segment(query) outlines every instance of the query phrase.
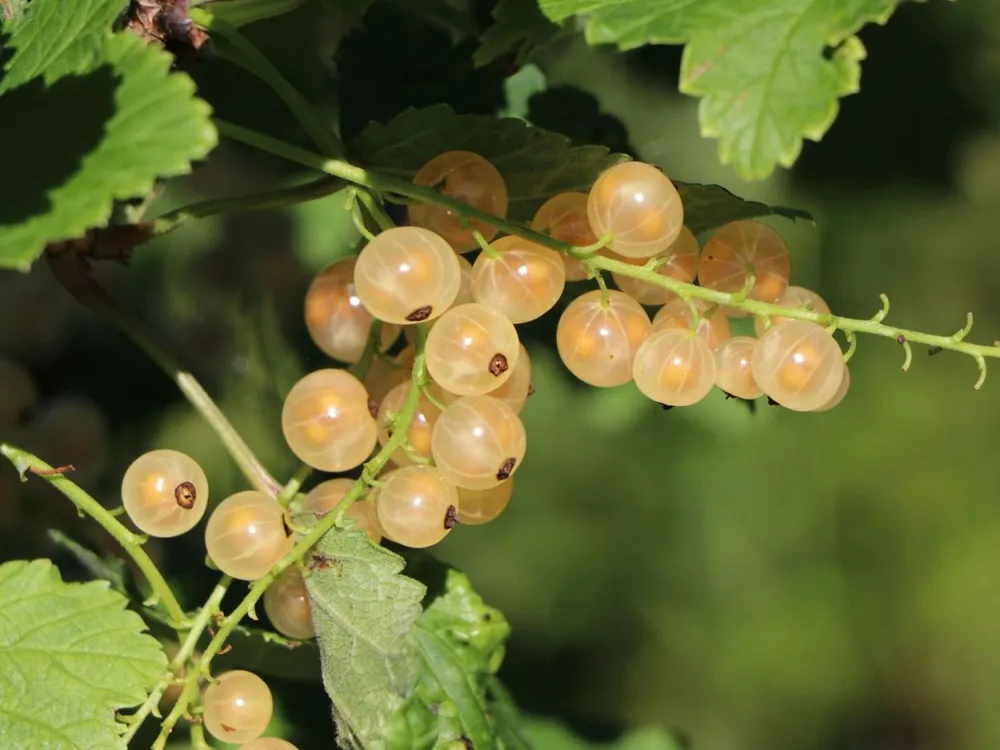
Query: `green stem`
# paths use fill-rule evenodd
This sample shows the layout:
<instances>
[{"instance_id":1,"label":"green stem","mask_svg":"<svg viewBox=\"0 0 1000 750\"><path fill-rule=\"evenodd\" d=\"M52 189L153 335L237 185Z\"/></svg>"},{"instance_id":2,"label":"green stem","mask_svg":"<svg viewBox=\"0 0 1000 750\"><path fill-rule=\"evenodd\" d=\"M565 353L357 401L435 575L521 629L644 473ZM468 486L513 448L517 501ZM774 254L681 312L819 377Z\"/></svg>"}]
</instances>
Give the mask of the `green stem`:
<instances>
[{"instance_id":1,"label":"green stem","mask_svg":"<svg viewBox=\"0 0 1000 750\"><path fill-rule=\"evenodd\" d=\"M123 740L127 744L139 730L143 722L157 706L163 694L176 678L180 669L191 660L199 640L215 614L220 610L221 602L232 579L225 575L213 590L193 622L187 636L168 666L167 673L160 679L147 699L135 713L128 717L129 727L123 736ZM190 670L197 674L197 669Z\"/></svg>"},{"instance_id":2,"label":"green stem","mask_svg":"<svg viewBox=\"0 0 1000 750\"><path fill-rule=\"evenodd\" d=\"M229 50L225 45L216 44L220 55L258 77L273 90L286 105L321 151L331 157L343 156L345 150L339 139L328 127L316 109L278 70L262 52L234 26L216 18L209 12L201 8L190 8L189 15L194 22L212 32L217 42L220 38L233 47Z\"/></svg>"},{"instance_id":3,"label":"green stem","mask_svg":"<svg viewBox=\"0 0 1000 750\"><path fill-rule=\"evenodd\" d=\"M53 472L53 468L34 455L3 442L0 446L0 454L9 459L25 480L24 473L30 471L51 484L75 504L79 510L92 518L114 538L132 559L150 584L155 599L162 603L171 620L172 626L179 629L186 623L185 614L167 582L151 559L142 548L143 538L127 529L112 514L80 487L61 474Z\"/></svg>"},{"instance_id":4,"label":"green stem","mask_svg":"<svg viewBox=\"0 0 1000 750\"><path fill-rule=\"evenodd\" d=\"M212 750L211 745L208 744L205 737L205 732L203 724L197 723L191 725L191 740L192 750Z\"/></svg>"},{"instance_id":5,"label":"green stem","mask_svg":"<svg viewBox=\"0 0 1000 750\"><path fill-rule=\"evenodd\" d=\"M391 219L378 203L371 191L358 191L357 197L382 231L390 229L395 226Z\"/></svg>"},{"instance_id":6,"label":"green stem","mask_svg":"<svg viewBox=\"0 0 1000 750\"><path fill-rule=\"evenodd\" d=\"M381 349L381 339L383 322L378 319L374 319L367 339L365 348L359 361L350 368L351 373L359 380L363 381L369 370L375 358L379 353Z\"/></svg>"},{"instance_id":7,"label":"green stem","mask_svg":"<svg viewBox=\"0 0 1000 750\"><path fill-rule=\"evenodd\" d=\"M79 301L114 324L142 350L172 379L189 401L214 430L246 477L255 488L275 497L282 488L269 473L197 380L179 364L171 354L156 342L139 321L120 308L91 276L85 259L75 253L65 252L47 256L50 267L58 281Z\"/></svg>"},{"instance_id":8,"label":"green stem","mask_svg":"<svg viewBox=\"0 0 1000 750\"><path fill-rule=\"evenodd\" d=\"M603 270L638 279L670 290L683 297L701 299L757 315L805 320L851 332L868 334L897 339L907 352L912 342L973 356L980 370L980 377L974 387L979 388L984 381L986 371L985 358L1000 358L1000 347L965 343L964 338L969 328L968 324L955 334L949 336L929 334L882 324L880 315L870 319L857 319L818 313L798 307L790 308L749 299L740 299L740 292L730 294L683 282L658 274L653 270L629 264L601 255L596 255L582 260L592 272ZM573 246L527 228L516 222L494 216L442 194L434 189L416 185L410 182L378 174L336 159L329 159L262 134L223 121L215 120L220 134L297 163L308 166L374 191L394 193L448 209L461 217L480 220L502 231L572 255L577 252Z\"/></svg>"},{"instance_id":9,"label":"green stem","mask_svg":"<svg viewBox=\"0 0 1000 750\"><path fill-rule=\"evenodd\" d=\"M379 174L337 159L330 159L266 135L216 118L214 122L221 135L246 144L293 162L310 167L380 193L387 192L446 208L466 218L480 220L506 233L515 235L563 252L571 252L574 246L528 228L517 222L497 217L443 194L434 188L416 185L411 182Z\"/></svg>"},{"instance_id":10,"label":"green stem","mask_svg":"<svg viewBox=\"0 0 1000 750\"><path fill-rule=\"evenodd\" d=\"M190 372L186 371L170 354L153 339L139 322L109 300L95 302L92 308L114 323L170 377L194 407L208 423L223 443L245 476L255 488L273 497L277 496L281 487L260 462L246 443L205 390Z\"/></svg>"},{"instance_id":11,"label":"green stem","mask_svg":"<svg viewBox=\"0 0 1000 750\"><path fill-rule=\"evenodd\" d=\"M341 179L328 176L302 184L276 190L238 197L205 201L184 206L164 214L151 222L151 236L163 235L180 227L193 220L233 212L280 208L326 197L342 189L345 184Z\"/></svg>"},{"instance_id":12,"label":"green stem","mask_svg":"<svg viewBox=\"0 0 1000 750\"><path fill-rule=\"evenodd\" d=\"M956 351L973 356L1000 358L1000 347L965 343L960 336L947 336L930 334L886 325L875 319L857 319L817 312L801 307L784 307L776 304L760 302L751 298L739 299L742 292L726 293L686 283L610 258L598 255L583 262L589 266L628 276L668 289L677 293L762 316L791 318L809 321L846 331L863 333L896 339L901 335L909 342Z\"/></svg>"},{"instance_id":13,"label":"green stem","mask_svg":"<svg viewBox=\"0 0 1000 750\"><path fill-rule=\"evenodd\" d=\"M421 382L425 376L425 362L424 347L426 335L422 328L417 328L416 354L407 398L399 413L399 426L378 453L364 465L362 475L330 513L326 514L298 544L264 576L253 583L247 595L233 611L224 619L215 635L203 652L199 662L199 669L187 675L184 689L174 708L163 724L163 729L152 750L162 750L170 730L185 711L190 700L196 693L197 684L201 674L208 674L212 660L219 652L232 631L250 611L276 577L303 558L310 549L335 525L341 525L347 509L375 483L375 479L389 461L393 453L404 444L418 408Z\"/></svg>"},{"instance_id":14,"label":"green stem","mask_svg":"<svg viewBox=\"0 0 1000 750\"><path fill-rule=\"evenodd\" d=\"M313 470L311 466L303 464L286 484L277 497L277 502L283 507L287 508L298 492L305 480L309 477Z\"/></svg>"}]
</instances>

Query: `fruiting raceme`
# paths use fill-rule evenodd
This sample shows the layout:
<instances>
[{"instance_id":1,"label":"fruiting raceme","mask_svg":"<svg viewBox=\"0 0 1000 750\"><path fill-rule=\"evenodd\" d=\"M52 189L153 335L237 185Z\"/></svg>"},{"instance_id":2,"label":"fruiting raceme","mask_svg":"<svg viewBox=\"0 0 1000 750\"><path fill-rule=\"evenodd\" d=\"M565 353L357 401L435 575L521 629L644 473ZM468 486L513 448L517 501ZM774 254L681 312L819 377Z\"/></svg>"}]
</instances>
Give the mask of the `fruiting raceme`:
<instances>
[{"instance_id":1,"label":"fruiting raceme","mask_svg":"<svg viewBox=\"0 0 1000 750\"><path fill-rule=\"evenodd\" d=\"M307 296L307 319L314 341L328 353L347 362L361 361L374 315L385 330L362 380L342 370L323 369L306 376L289 391L281 421L289 446L304 462L323 471L344 472L366 461L377 444L396 446L372 492L347 510L376 543L384 536L414 548L436 544L459 520L473 525L494 519L509 503L513 475L525 457L526 437L518 412L525 407L531 389L531 362L514 326L540 318L558 305L568 282L596 275L597 267L513 234L493 240L495 227L433 204L415 203L408 209L412 226L387 229L368 242L357 259L339 260L320 273ZM556 344L560 358L574 376L596 387L616 387L634 380L639 392L666 406L687 406L704 399L714 389L746 400L766 395L794 410L831 408L846 394L846 371L839 346L820 325L775 317L766 332L758 320L759 338L732 335L731 317L745 314L739 309L683 297L653 280L662 277L764 301L828 309L815 293L788 285L792 265L783 239L765 223L741 219L716 229L700 250L697 237L684 225L684 206L672 181L655 167L629 161L606 170L588 192L565 192L549 198L535 213L530 227L555 239L637 268L656 263L638 279L617 268L613 279L620 289L584 291L564 306L557 325ZM446 195L503 219L507 212L507 188L500 173L480 155L449 151L429 161L416 175L417 184L435 186ZM333 479L319 485L308 495L302 511L318 517L336 507L354 480ZM409 344L396 356L382 353L396 335L402 325ZM414 372L419 335L414 323L424 326L423 370ZM273 590L272 601L293 591L291 572ZM409 403L413 376L423 390L414 406ZM308 627L283 622L284 632L307 634ZM484 247L473 263L456 254ZM652 320L646 306L660 306Z\"/></svg>"}]
</instances>

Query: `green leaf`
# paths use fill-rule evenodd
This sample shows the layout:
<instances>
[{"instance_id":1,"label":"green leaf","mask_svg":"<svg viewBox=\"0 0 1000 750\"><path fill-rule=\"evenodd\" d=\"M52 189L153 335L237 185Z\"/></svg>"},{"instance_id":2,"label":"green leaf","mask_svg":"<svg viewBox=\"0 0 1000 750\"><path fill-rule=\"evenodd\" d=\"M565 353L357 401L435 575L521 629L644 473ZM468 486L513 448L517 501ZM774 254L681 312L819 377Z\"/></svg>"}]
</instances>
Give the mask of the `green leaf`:
<instances>
[{"instance_id":1,"label":"green leaf","mask_svg":"<svg viewBox=\"0 0 1000 750\"><path fill-rule=\"evenodd\" d=\"M20 17L26 4L26 0L0 0L0 25L11 22Z\"/></svg>"},{"instance_id":2,"label":"green leaf","mask_svg":"<svg viewBox=\"0 0 1000 750\"><path fill-rule=\"evenodd\" d=\"M349 146L357 158L385 173L410 179L428 160L445 151L465 149L478 153L491 161L502 174L507 184L510 203L509 216L517 220L529 220L540 205L551 196L564 191L588 191L599 173L629 158L602 147L590 146L571 147L568 139L561 135L527 125L520 119L455 114L447 105L441 104L422 109L408 109L386 124L371 123ZM685 204L685 223L696 233L737 219L776 215L788 218L812 218L808 212L743 200L719 186L675 182Z\"/></svg>"},{"instance_id":3,"label":"green leaf","mask_svg":"<svg viewBox=\"0 0 1000 750\"><path fill-rule=\"evenodd\" d=\"M157 641L145 633L141 617L125 609L126 600L101 580L80 585L63 583L56 568L47 560L9 562L0 567L0 732L4 748L45 748L49 750L125 749L119 735L124 727L115 720L115 711L141 703L166 666L166 659Z\"/></svg>"},{"instance_id":4,"label":"green leaf","mask_svg":"<svg viewBox=\"0 0 1000 750\"><path fill-rule=\"evenodd\" d=\"M533 745L526 733L525 721L515 703L506 688L496 676L490 676L486 681L491 713L494 717L497 738L503 750L531 750Z\"/></svg>"},{"instance_id":5,"label":"green leaf","mask_svg":"<svg viewBox=\"0 0 1000 750\"><path fill-rule=\"evenodd\" d=\"M560 723L546 719L532 718L527 721L526 732L535 746L549 750L683 750L682 745L663 729L655 728L644 728L627 733L613 743L601 744L589 743L577 737L568 729Z\"/></svg>"},{"instance_id":6,"label":"green leaf","mask_svg":"<svg viewBox=\"0 0 1000 750\"><path fill-rule=\"evenodd\" d=\"M516 60L519 65L530 55L534 48L547 43L559 32L559 27L551 23L539 9L537 0L499 0L491 13L495 23L482 35L480 43L472 59L477 66L485 65L516 48L517 52Z\"/></svg>"},{"instance_id":7,"label":"green leaf","mask_svg":"<svg viewBox=\"0 0 1000 750\"><path fill-rule=\"evenodd\" d=\"M884 23L900 0L667 0L540 0L541 10L556 23L572 15L587 15L586 35L590 44L613 43L625 50L649 43L666 44L686 43L680 79L681 92L702 97L699 112L702 135L719 138L719 158L748 180L769 177L777 164L788 167L798 158L803 138L819 140L836 118L839 98L859 90L860 62L866 56L863 44L853 35L868 22Z\"/></svg>"},{"instance_id":8,"label":"green leaf","mask_svg":"<svg viewBox=\"0 0 1000 750\"><path fill-rule=\"evenodd\" d=\"M342 747L382 748L384 725L402 705L415 686L419 668L419 655L410 634L421 612L420 602L426 590L422 584L400 574L404 563L398 555L371 543L363 532L332 530L324 536L312 553L310 565L312 572L306 577L321 656L324 686L334 705L333 710L338 729L338 741Z\"/></svg>"},{"instance_id":9,"label":"green leaf","mask_svg":"<svg viewBox=\"0 0 1000 750\"><path fill-rule=\"evenodd\" d=\"M191 160L203 158L217 143L217 134L210 120L211 107L194 96L196 86L186 74L170 73L171 55L146 45L139 37L126 33L106 39L96 62L86 74L63 77L46 88L42 77L0 96L0 140L4 145L4 178L0 183L0 267L26 269L49 242L79 237L89 228L106 225L114 200L146 195L157 178L190 173ZM27 17L47 7L53 0L35 0Z\"/></svg>"},{"instance_id":10,"label":"green leaf","mask_svg":"<svg viewBox=\"0 0 1000 750\"><path fill-rule=\"evenodd\" d=\"M202 5L202 9L210 13L214 18L225 22L235 27L239 27L250 23L288 13L304 5L309 0L213 0Z\"/></svg>"},{"instance_id":11,"label":"green leaf","mask_svg":"<svg viewBox=\"0 0 1000 750\"><path fill-rule=\"evenodd\" d=\"M111 25L124 6L120 0L34 0L20 17L4 28L9 37L5 45L15 51L4 67L4 74L0 83L0 95L40 76L47 85L66 75L82 73L91 70L103 57L103 47L111 32Z\"/></svg>"},{"instance_id":12,"label":"green leaf","mask_svg":"<svg viewBox=\"0 0 1000 750\"><path fill-rule=\"evenodd\" d=\"M691 231L697 234L735 220L764 217L773 215L793 220L800 219L814 221L812 215L806 210L779 206L773 206L759 202L742 199L720 186L675 182L683 202L685 214L685 223Z\"/></svg>"},{"instance_id":13,"label":"green leaf","mask_svg":"<svg viewBox=\"0 0 1000 750\"><path fill-rule=\"evenodd\" d=\"M52 529L47 531L49 538L56 544L66 549L90 575L97 579L107 581L113 590L127 596L126 575L126 567L124 561L118 558L110 557L103 558L58 530ZM169 625L169 621L164 617L164 622Z\"/></svg>"},{"instance_id":14,"label":"green leaf","mask_svg":"<svg viewBox=\"0 0 1000 750\"><path fill-rule=\"evenodd\" d=\"M511 629L500 611L486 605L472 588L467 576L449 568L445 575L444 591L432 601L421 616L413 633L421 658L420 678L411 700L395 718L388 734L390 748L414 747L419 738L434 734L437 738L436 747L453 742L469 741L473 747L493 747L498 733L498 723L487 693L488 682L500 667L504 653L504 646Z\"/></svg>"},{"instance_id":15,"label":"green leaf","mask_svg":"<svg viewBox=\"0 0 1000 750\"><path fill-rule=\"evenodd\" d=\"M386 124L370 123L350 145L349 149L358 160L387 174L410 179L431 158L447 150L467 150L475 152L490 160L503 175L509 190L509 218L527 221L548 197L566 191L587 191L599 173L629 157L610 153L607 148L592 146L571 147L568 139L560 135L529 126L519 119L457 114L447 105L439 104L422 109L407 109Z\"/></svg>"}]
</instances>

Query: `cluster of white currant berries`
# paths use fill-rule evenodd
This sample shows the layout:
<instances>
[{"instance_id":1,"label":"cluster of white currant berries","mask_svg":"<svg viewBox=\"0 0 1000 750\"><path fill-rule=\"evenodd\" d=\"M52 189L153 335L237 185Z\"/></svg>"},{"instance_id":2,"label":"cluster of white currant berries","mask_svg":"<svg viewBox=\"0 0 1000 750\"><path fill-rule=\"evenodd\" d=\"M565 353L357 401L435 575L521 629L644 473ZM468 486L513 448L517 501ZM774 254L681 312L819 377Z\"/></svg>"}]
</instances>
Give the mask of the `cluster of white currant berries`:
<instances>
[{"instance_id":1,"label":"cluster of white currant berries","mask_svg":"<svg viewBox=\"0 0 1000 750\"><path fill-rule=\"evenodd\" d=\"M424 325L425 381L403 442L369 492L345 512L376 545L385 537L414 549L439 543L457 523L476 524L496 519L510 501L514 475L526 452L526 433L519 415L532 391L531 363L515 327L551 311L569 283L591 276L584 262L514 235L494 239L496 229L433 204L411 206L408 225L382 231L355 257L340 259L318 273L305 298L305 320L312 339L329 356L348 365L362 361L376 320L381 322L379 347L361 379L344 369L324 368L306 375L286 394L281 425L289 448L307 465L330 474L355 470L391 439L410 392L416 353L414 326ZM828 410L842 399L850 382L840 347L826 329L816 323L777 318L756 321L757 337L732 336L729 318L747 313L679 297L658 285L615 273L617 288L584 292L566 307L557 326L557 347L563 363L578 379L603 388L634 381L644 395L666 406L692 405L717 387L732 396L751 400L764 394L792 410ZM674 184L654 166L630 161L603 172L589 193L563 193L547 201L532 219L532 229L577 247L600 246L600 254L640 267L650 263L659 274L727 293L743 292L755 300L828 313L829 307L813 291L789 286L790 262L787 245L769 225L739 220L719 228L702 249L683 223L683 206ZM204 531L208 556L223 573L247 581L262 577L293 548L297 529L333 511L355 482L336 477L319 484L305 497L297 517L264 492L244 490L220 502ZM192 530L205 513L209 496L206 475L194 460L176 451L158 450L139 457L125 473L122 490L124 507L140 530L161 538ZM283 740L257 739L270 718L270 693L258 676L230 671L206 690L205 724L213 736L257 750L293 748ZM435 186L450 197L500 218L507 214L507 188L501 175L489 161L471 152L449 152L432 159L414 178L418 184ZM303 573L291 566L265 592L263 605L276 630L302 640L315 635ZM398 354L387 354L403 334L406 343ZM481 249L472 264L462 254ZM644 306L659 307L651 320Z\"/></svg>"},{"instance_id":2,"label":"cluster of white currant berries","mask_svg":"<svg viewBox=\"0 0 1000 750\"><path fill-rule=\"evenodd\" d=\"M385 537L409 547L427 547L440 541L457 521L479 524L493 519L508 505L514 474L525 454L526 438L519 414L532 390L530 361L514 326L542 317L557 304L569 283L592 275L582 261L513 234L495 239L497 228L435 204L419 203L408 208L409 225L381 231L356 256L338 260L318 273L305 298L305 320L314 343L333 359L352 365L362 360L373 323L381 320L379 351L361 379L340 368L313 371L293 387L284 405L283 426L287 443L301 460L318 469L338 473L357 467L389 439L409 389L415 355L413 328L420 323L428 330L424 352L428 380L405 442L368 498L366 515ZM729 320L747 313L681 297L655 284L614 273L617 289L584 292L566 307L557 326L557 347L562 361L576 377L594 386L611 387L634 381L642 393L667 407L694 404L717 386L729 395L751 400L764 394L792 410L828 410L844 397L849 381L840 346L820 324L779 318L757 321L757 337L732 336ZM683 205L674 184L655 166L629 161L604 171L588 194L573 192L553 196L535 214L530 228L575 247L600 247L599 253L638 267L653 261L657 273L726 293L745 292L751 299L828 313L828 307L814 292L789 286L790 262L787 245L771 227L756 221L735 221L716 230L703 249L683 223ZM506 217L508 198L504 177L486 159L472 152L452 151L429 160L413 181L496 217ZM403 333L407 345L396 355L388 355ZM644 306L659 307L652 319ZM471 264L463 255L479 250Z\"/></svg>"}]
</instances>

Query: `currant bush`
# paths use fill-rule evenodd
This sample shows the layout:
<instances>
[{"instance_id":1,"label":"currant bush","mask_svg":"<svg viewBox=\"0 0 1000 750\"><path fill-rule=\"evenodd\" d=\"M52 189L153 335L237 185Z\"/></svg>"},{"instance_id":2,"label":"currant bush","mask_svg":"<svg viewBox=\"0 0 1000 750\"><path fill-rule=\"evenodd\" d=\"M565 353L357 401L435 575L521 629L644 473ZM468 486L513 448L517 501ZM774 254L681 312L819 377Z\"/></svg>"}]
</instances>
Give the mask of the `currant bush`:
<instances>
[{"instance_id":1,"label":"currant bush","mask_svg":"<svg viewBox=\"0 0 1000 750\"><path fill-rule=\"evenodd\" d=\"M11 711L0 711L0 734L11 748L76 745L165 749L186 721L191 747L207 747L205 736L249 750L297 750L288 739L262 736L272 723L306 743L263 678L239 665L298 685L303 653L320 665L339 733L318 738L323 747L531 747L497 677L508 626L453 570L427 588L400 572L450 535L500 532L519 507L491 529L462 529L492 523L511 507L516 472L534 459L527 449L534 382L545 360L539 337L550 336L568 379L619 393L574 401L583 409L624 396L643 408L739 409L724 400L767 401L777 414L832 411L849 396L857 333L893 338L911 364L913 343L969 354L982 374L1000 349L964 342L972 323L948 337L885 326L889 300L872 319L836 317L819 292L791 283L797 252L766 216L802 213L740 199L718 186L675 182L662 168L505 118L500 121L439 106L413 109L355 131L337 109L355 95L338 80L337 106L324 111L303 97L240 29L303 3L94 2L75 16L61 0L0 1L0 96L19 96L25 113L83 111L79 101L59 106L72 77L98 91L106 77L109 108L40 155L68 173L19 166L20 151L71 118L47 116L45 129L18 121L6 146L4 178L15 188L0 227L0 265L22 269L43 256L54 280L133 339L169 375L225 446L248 484L212 478L187 453L160 448L137 456L121 475L120 509L87 494L113 445L104 412L89 398L50 395L64 364L45 361L37 342L71 337L48 294L0 295L0 349L0 437L53 453L53 466L4 441L0 447L23 479L47 482L111 535L132 562L119 568L106 548L73 541L69 522L48 537L100 583L63 582L42 559L0 578L1 685L10 687ZM318 249L299 256L309 275L299 280L285 255L269 251L200 261L181 292L134 295L167 321L185 304L183 329L164 347L99 282L99 261L129 262L136 246L203 217L296 204L336 194L341 198L319 205L350 231ZM837 100L826 79L807 92L788 75L789 55L771 65L774 98L798 119L777 117L751 86L752 38L737 46L701 18L683 59L685 84L704 93L701 130L723 138L723 152L744 176L759 176L797 151L802 134L817 138ZM418 9L393 41L407 51L426 15L457 43L491 17L494 28L471 62L485 77L456 68L441 80L425 75L425 59L407 55L405 96L420 102L443 84L457 94L523 63L571 14L586 5L588 36L623 46L650 36L653 24L619 26L640 2L501 2L470 24L454 1L444 13ZM164 179L191 172L221 135L315 171L323 177L237 198L224 197L152 215ZM209 91L217 56L269 85L303 128L294 145L215 117L186 72L205 64ZM202 282L238 265L245 293L277 296L275 311L291 310L302 343L312 342L305 372L281 348L286 318L272 328L257 320L233 337L229 311ZM197 528L196 535L169 544L200 563L202 532L206 566L222 572L199 610L174 592L158 565L174 551L164 541ZM785 45L856 81L856 59L821 59L837 14L816 10L806 31L791 29ZM334 34L366 26L407 3L339 3ZM28 518L14 474L0 477L0 517L19 535ZM135 418L159 424L173 446L178 420L165 402ZM128 363L95 359L102 388L116 375L142 376ZM267 471L280 454L302 465L284 485ZM230 397L233 374L262 386L244 401ZM474 90L458 109L474 113L495 95ZM234 424L255 416L266 428L243 439ZM373 43L379 76L396 66L375 39ZM774 21L746 2L747 29ZM150 715L162 719L155 741L139 734ZM218 178L199 168L190 183L200 191ZM516 82L507 81L508 107L519 111ZM399 103L377 77L386 112ZM684 29L691 12L680 8L670 24ZM576 493L586 477L559 477ZM553 523L538 523L540 539L553 537ZM533 95L520 117L536 120ZM199 442L185 449L200 457L211 453ZM191 373L208 366L206 389ZM578 434L581 464L592 449ZM170 558L170 578L188 574ZM352 65L338 47L336 68ZM9 346L22 328L28 345ZM740 82L723 92L716 80ZM485 561L502 571L504 557Z\"/></svg>"}]
</instances>

